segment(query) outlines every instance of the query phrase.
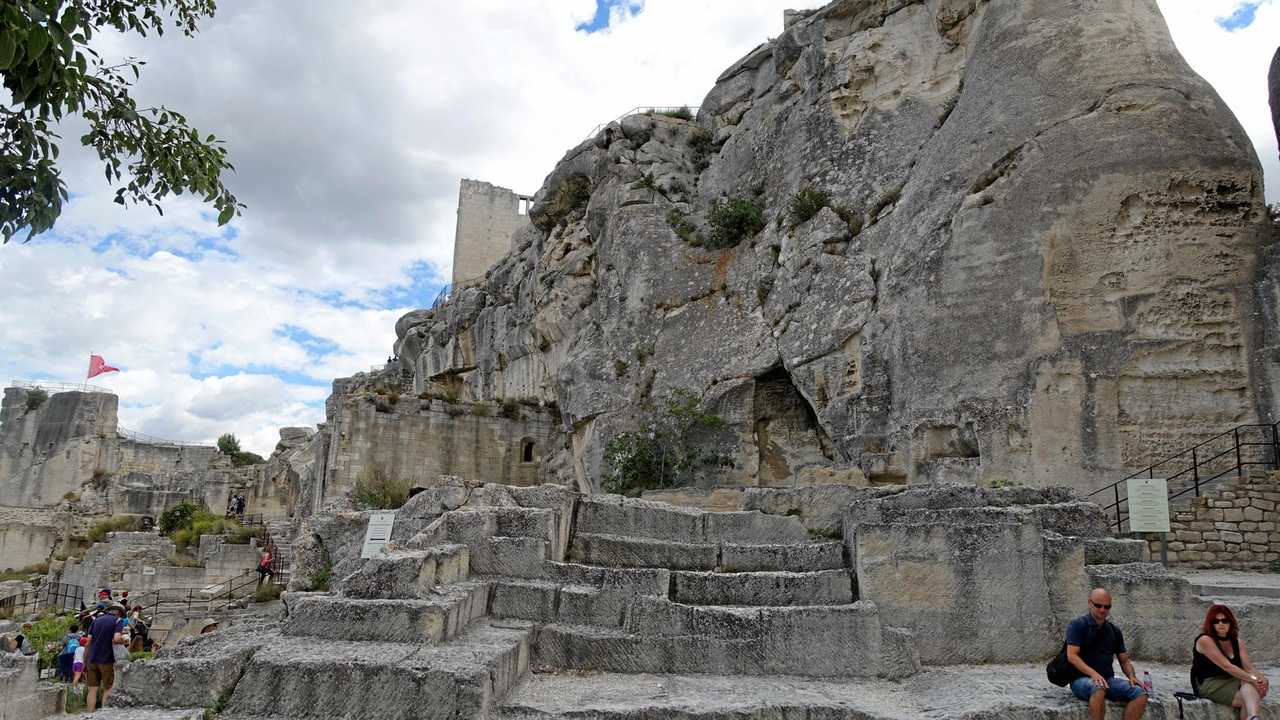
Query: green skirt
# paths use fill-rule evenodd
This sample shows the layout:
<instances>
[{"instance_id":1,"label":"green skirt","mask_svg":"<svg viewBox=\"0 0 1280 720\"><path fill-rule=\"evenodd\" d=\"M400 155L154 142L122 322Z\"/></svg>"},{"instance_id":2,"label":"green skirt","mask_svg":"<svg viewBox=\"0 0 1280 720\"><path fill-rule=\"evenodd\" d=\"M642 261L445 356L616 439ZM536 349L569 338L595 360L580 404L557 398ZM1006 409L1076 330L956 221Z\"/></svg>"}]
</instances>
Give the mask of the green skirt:
<instances>
[{"instance_id":1,"label":"green skirt","mask_svg":"<svg viewBox=\"0 0 1280 720\"><path fill-rule=\"evenodd\" d=\"M1200 696L1210 699L1216 703L1231 707L1240 688L1241 681L1237 678L1226 676L1216 676L1207 678L1200 682L1198 692Z\"/></svg>"}]
</instances>

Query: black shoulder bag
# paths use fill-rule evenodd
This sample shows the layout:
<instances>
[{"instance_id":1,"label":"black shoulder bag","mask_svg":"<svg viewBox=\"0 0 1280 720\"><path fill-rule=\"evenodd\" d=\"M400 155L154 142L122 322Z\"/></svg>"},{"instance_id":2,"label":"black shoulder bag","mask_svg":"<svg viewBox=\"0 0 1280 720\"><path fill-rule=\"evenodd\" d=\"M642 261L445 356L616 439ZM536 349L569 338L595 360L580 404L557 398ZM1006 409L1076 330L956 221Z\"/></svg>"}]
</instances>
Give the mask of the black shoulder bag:
<instances>
[{"instance_id":1,"label":"black shoulder bag","mask_svg":"<svg viewBox=\"0 0 1280 720\"><path fill-rule=\"evenodd\" d=\"M1067 659L1067 643L1064 642L1059 653L1045 665L1046 675L1049 682L1054 685L1063 687L1084 675ZM1087 636L1084 643L1080 649L1081 654L1095 645L1101 635L1110 635L1105 624Z\"/></svg>"}]
</instances>

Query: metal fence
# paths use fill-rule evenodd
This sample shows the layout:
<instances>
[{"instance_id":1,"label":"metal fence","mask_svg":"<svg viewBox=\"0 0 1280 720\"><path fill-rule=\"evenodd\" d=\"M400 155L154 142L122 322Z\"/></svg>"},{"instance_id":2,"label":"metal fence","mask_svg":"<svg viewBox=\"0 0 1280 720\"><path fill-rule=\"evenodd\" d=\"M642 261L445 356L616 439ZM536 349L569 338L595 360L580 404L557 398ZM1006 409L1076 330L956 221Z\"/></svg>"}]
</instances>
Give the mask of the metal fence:
<instances>
[{"instance_id":1,"label":"metal fence","mask_svg":"<svg viewBox=\"0 0 1280 720\"><path fill-rule=\"evenodd\" d=\"M163 445L179 447L195 447L208 448L213 449L215 445L208 443L200 443L167 439L132 430L121 426L117 426L117 433L119 436L129 440L152 445Z\"/></svg>"},{"instance_id":2,"label":"metal fence","mask_svg":"<svg viewBox=\"0 0 1280 720\"><path fill-rule=\"evenodd\" d=\"M74 384L44 381L24 380L11 380L11 386L24 389L40 389L52 392L90 392L114 394L111 390L104 387L82 383Z\"/></svg>"},{"instance_id":3,"label":"metal fence","mask_svg":"<svg viewBox=\"0 0 1280 720\"><path fill-rule=\"evenodd\" d=\"M637 114L669 114L683 111L687 111L695 117L700 108L696 105L682 105L680 106L637 106L627 111L610 121L598 125L586 136L586 140L593 138L606 127L615 122L619 122L626 117Z\"/></svg>"},{"instance_id":4,"label":"metal fence","mask_svg":"<svg viewBox=\"0 0 1280 720\"><path fill-rule=\"evenodd\" d=\"M81 586L64 583L46 583L40 586L0 599L0 618L14 618L32 615L47 609L72 610L79 610L84 598L84 590Z\"/></svg>"},{"instance_id":5,"label":"metal fence","mask_svg":"<svg viewBox=\"0 0 1280 720\"><path fill-rule=\"evenodd\" d=\"M1126 477L1092 492L1087 496L1102 505L1104 512L1114 517L1111 525L1114 531L1123 532L1129 517L1127 481L1136 478L1162 478L1167 480L1169 501L1191 494L1197 498L1205 486L1227 476L1242 478L1248 467L1264 467L1280 471L1280 423L1240 425L1176 453Z\"/></svg>"}]
</instances>

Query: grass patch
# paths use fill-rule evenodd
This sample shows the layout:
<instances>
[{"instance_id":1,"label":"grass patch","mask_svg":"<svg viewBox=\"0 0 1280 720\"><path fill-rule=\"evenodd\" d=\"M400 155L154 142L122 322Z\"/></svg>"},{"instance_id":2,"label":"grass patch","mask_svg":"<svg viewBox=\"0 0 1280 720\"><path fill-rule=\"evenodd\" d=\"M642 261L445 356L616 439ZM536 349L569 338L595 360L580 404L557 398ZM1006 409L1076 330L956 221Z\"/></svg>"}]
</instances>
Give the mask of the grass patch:
<instances>
[{"instance_id":1,"label":"grass patch","mask_svg":"<svg viewBox=\"0 0 1280 720\"><path fill-rule=\"evenodd\" d=\"M353 490L353 499L358 507L365 509L393 510L402 507L407 500L411 482L406 478L394 476L380 465L374 464L363 469L356 479Z\"/></svg>"},{"instance_id":2,"label":"grass patch","mask_svg":"<svg viewBox=\"0 0 1280 720\"><path fill-rule=\"evenodd\" d=\"M684 214L676 210L673 210L668 213L667 218L669 225L678 236L687 243L694 246L700 246L703 244L701 239L697 232L697 228L688 219Z\"/></svg>"},{"instance_id":3,"label":"grass patch","mask_svg":"<svg viewBox=\"0 0 1280 720\"><path fill-rule=\"evenodd\" d=\"M0 581L25 580L31 575L42 575L48 572L48 562L43 562L26 566L20 569L13 569L0 572Z\"/></svg>"},{"instance_id":4,"label":"grass patch","mask_svg":"<svg viewBox=\"0 0 1280 720\"><path fill-rule=\"evenodd\" d=\"M173 540L179 551L199 547L200 538L204 535L227 535L226 542L232 544L248 544L249 540L257 535L256 531L242 525L238 520L216 516L205 507L194 503L185 502L167 509L161 516L159 523L160 532Z\"/></svg>"},{"instance_id":5,"label":"grass patch","mask_svg":"<svg viewBox=\"0 0 1280 720\"><path fill-rule=\"evenodd\" d=\"M25 408L28 412L36 410L48 400L49 396L48 392L41 388L33 388L27 392Z\"/></svg>"},{"instance_id":6,"label":"grass patch","mask_svg":"<svg viewBox=\"0 0 1280 720\"><path fill-rule=\"evenodd\" d=\"M154 659L155 655L154 651L135 651L129 653L129 658L131 662L141 662Z\"/></svg>"},{"instance_id":7,"label":"grass patch","mask_svg":"<svg viewBox=\"0 0 1280 720\"><path fill-rule=\"evenodd\" d=\"M121 516L106 519L93 525L85 535L85 539L91 544L104 541L110 532L136 532L141 530L143 520L138 516Z\"/></svg>"},{"instance_id":8,"label":"grass patch","mask_svg":"<svg viewBox=\"0 0 1280 720\"><path fill-rule=\"evenodd\" d=\"M270 602L279 599L283 589L281 585L273 583L268 583L257 588L253 596L253 602L258 603Z\"/></svg>"},{"instance_id":9,"label":"grass patch","mask_svg":"<svg viewBox=\"0 0 1280 720\"><path fill-rule=\"evenodd\" d=\"M711 231L706 243L707 247L714 249L734 247L747 238L756 234L765 227L763 209L749 200L739 198L719 199L712 205L708 217Z\"/></svg>"},{"instance_id":10,"label":"grass patch","mask_svg":"<svg viewBox=\"0 0 1280 720\"><path fill-rule=\"evenodd\" d=\"M819 213L822 208L830 206L830 196L826 192L812 187L806 186L791 196L788 203L788 214L793 228L811 219Z\"/></svg>"},{"instance_id":11,"label":"grass patch","mask_svg":"<svg viewBox=\"0 0 1280 720\"><path fill-rule=\"evenodd\" d=\"M512 420L517 420L521 419L521 404L517 401L513 399L503 399L501 406L501 413L503 417Z\"/></svg>"}]
</instances>

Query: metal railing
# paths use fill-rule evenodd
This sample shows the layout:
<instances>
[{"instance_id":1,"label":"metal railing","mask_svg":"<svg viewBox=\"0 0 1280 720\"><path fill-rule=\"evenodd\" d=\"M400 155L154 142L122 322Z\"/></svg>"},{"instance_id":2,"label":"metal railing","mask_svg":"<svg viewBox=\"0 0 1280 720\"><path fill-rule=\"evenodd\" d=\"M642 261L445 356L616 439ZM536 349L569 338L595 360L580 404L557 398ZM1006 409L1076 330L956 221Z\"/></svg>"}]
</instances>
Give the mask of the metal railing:
<instances>
[{"instance_id":1,"label":"metal railing","mask_svg":"<svg viewBox=\"0 0 1280 720\"><path fill-rule=\"evenodd\" d=\"M696 105L681 105L679 106L637 106L625 112L612 120L597 125L583 140L588 140L595 137L599 132L612 123L619 122L626 117L637 114L659 114L679 112L685 110L696 117L700 107Z\"/></svg>"},{"instance_id":2,"label":"metal railing","mask_svg":"<svg viewBox=\"0 0 1280 720\"><path fill-rule=\"evenodd\" d=\"M153 445L163 445L179 447L191 447L214 448L214 444L173 440L162 438L132 430L121 426L117 426L117 433L120 437L137 442Z\"/></svg>"},{"instance_id":3,"label":"metal railing","mask_svg":"<svg viewBox=\"0 0 1280 720\"><path fill-rule=\"evenodd\" d=\"M84 598L84 590L81 586L64 583L46 583L27 591L23 591L4 598L0 598L0 618L11 618L29 615L51 608L73 610L79 610Z\"/></svg>"},{"instance_id":4,"label":"metal railing","mask_svg":"<svg viewBox=\"0 0 1280 720\"><path fill-rule=\"evenodd\" d=\"M44 381L24 380L11 380L11 386L24 389L41 389L54 392L89 392L115 394L110 390L104 387L82 383L76 384Z\"/></svg>"},{"instance_id":5,"label":"metal railing","mask_svg":"<svg viewBox=\"0 0 1280 720\"><path fill-rule=\"evenodd\" d=\"M1280 471L1280 422L1269 424L1251 424L1241 425L1214 436L1088 494L1109 515L1115 515L1111 526L1117 532L1122 532L1129 516L1126 481L1137 478L1162 478L1168 481L1169 501L1191 493L1198 498L1203 487L1230 474L1242 479L1245 468L1259 466Z\"/></svg>"}]
</instances>

